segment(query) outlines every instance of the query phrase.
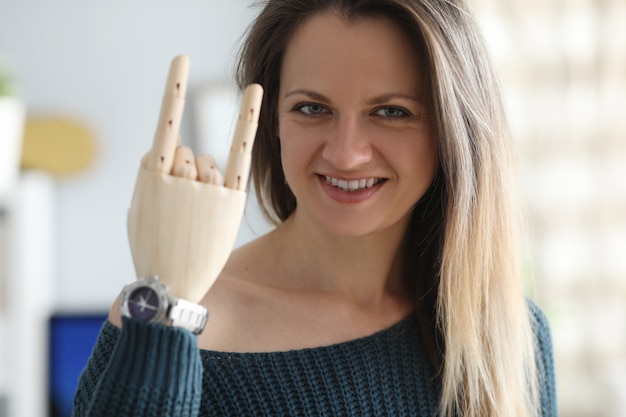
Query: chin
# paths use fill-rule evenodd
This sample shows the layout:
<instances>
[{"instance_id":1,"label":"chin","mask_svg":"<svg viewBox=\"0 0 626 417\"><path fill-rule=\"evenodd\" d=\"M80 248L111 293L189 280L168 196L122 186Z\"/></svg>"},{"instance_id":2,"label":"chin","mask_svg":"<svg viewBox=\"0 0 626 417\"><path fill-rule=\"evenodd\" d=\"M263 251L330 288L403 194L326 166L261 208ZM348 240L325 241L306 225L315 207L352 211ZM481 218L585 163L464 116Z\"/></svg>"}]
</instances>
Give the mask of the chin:
<instances>
[{"instance_id":1,"label":"chin","mask_svg":"<svg viewBox=\"0 0 626 417\"><path fill-rule=\"evenodd\" d=\"M322 215L323 211L316 211L317 218L314 218L314 223L328 234L341 239L349 239L368 238L385 235L396 234L402 236L406 228L408 221L408 216L395 219L376 219L369 213L365 215L337 213Z\"/></svg>"}]
</instances>

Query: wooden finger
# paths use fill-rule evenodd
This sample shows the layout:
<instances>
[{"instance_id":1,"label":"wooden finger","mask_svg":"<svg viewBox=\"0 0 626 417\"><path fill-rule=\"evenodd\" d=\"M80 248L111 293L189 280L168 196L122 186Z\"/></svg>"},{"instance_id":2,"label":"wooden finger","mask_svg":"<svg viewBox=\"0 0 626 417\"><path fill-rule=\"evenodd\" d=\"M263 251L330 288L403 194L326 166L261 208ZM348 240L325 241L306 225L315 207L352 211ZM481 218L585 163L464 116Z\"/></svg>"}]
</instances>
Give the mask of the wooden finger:
<instances>
[{"instance_id":1,"label":"wooden finger","mask_svg":"<svg viewBox=\"0 0 626 417\"><path fill-rule=\"evenodd\" d=\"M151 151L148 151L142 158L140 164L141 168L146 169L148 169L148 161L150 160L151 156Z\"/></svg>"},{"instance_id":2,"label":"wooden finger","mask_svg":"<svg viewBox=\"0 0 626 417\"><path fill-rule=\"evenodd\" d=\"M215 185L222 185L223 181L223 178L220 172L214 159L211 155L203 154L196 157L196 164L198 172L198 177L199 181Z\"/></svg>"},{"instance_id":3,"label":"wooden finger","mask_svg":"<svg viewBox=\"0 0 626 417\"><path fill-rule=\"evenodd\" d=\"M196 180L198 176L196 165L193 152L189 147L180 146L176 148L176 150L171 171L171 175L183 178L192 180Z\"/></svg>"},{"instance_id":4,"label":"wooden finger","mask_svg":"<svg viewBox=\"0 0 626 417\"><path fill-rule=\"evenodd\" d=\"M185 97L188 80L189 64L189 58L183 55L179 55L172 60L169 71L161 106L160 113L151 151L151 156L148 161L148 170L155 171L167 174L171 172L175 154L185 101Z\"/></svg>"},{"instance_id":5,"label":"wooden finger","mask_svg":"<svg viewBox=\"0 0 626 417\"><path fill-rule=\"evenodd\" d=\"M246 189L250 169L251 153L257 129L263 94L263 88L258 84L251 84L245 90L243 96L238 120L236 126L230 151L225 177L225 187L243 191Z\"/></svg>"}]
</instances>

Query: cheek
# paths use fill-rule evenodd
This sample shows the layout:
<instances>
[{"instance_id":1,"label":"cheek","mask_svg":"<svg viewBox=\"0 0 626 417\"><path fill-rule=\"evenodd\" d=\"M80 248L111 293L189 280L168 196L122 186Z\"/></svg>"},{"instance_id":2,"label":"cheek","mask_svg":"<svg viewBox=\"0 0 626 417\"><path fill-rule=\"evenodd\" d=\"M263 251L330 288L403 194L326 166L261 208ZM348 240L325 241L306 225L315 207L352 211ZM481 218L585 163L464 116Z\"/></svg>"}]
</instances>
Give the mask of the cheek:
<instances>
[{"instance_id":1,"label":"cheek","mask_svg":"<svg viewBox=\"0 0 626 417\"><path fill-rule=\"evenodd\" d=\"M302 170L306 163L301 148L296 141L291 138L287 138L281 137L280 141L281 145L281 162L285 179L294 192L294 186L298 183L299 173Z\"/></svg>"},{"instance_id":2,"label":"cheek","mask_svg":"<svg viewBox=\"0 0 626 417\"><path fill-rule=\"evenodd\" d=\"M288 178L298 171L305 171L315 157L319 147L319 135L314 134L313 130L301 129L296 128L288 123L283 123L279 129L281 152L281 160L285 174Z\"/></svg>"},{"instance_id":3,"label":"cheek","mask_svg":"<svg viewBox=\"0 0 626 417\"><path fill-rule=\"evenodd\" d=\"M437 148L433 141L423 145L416 150L417 157L415 161L422 169L422 174L428 174L432 180L438 165L438 155Z\"/></svg>"},{"instance_id":4,"label":"cheek","mask_svg":"<svg viewBox=\"0 0 626 417\"><path fill-rule=\"evenodd\" d=\"M286 181L290 184L292 181L292 173L294 164L293 145L289 140L285 140L282 136L280 139L281 153L281 162Z\"/></svg>"},{"instance_id":5,"label":"cheek","mask_svg":"<svg viewBox=\"0 0 626 417\"><path fill-rule=\"evenodd\" d=\"M291 138L291 133L289 128L287 124L283 122L280 118L277 130L278 135L280 147L280 152L281 162L285 176L287 181L289 181L291 172L291 167L293 164L293 156L294 144Z\"/></svg>"},{"instance_id":6,"label":"cheek","mask_svg":"<svg viewBox=\"0 0 626 417\"><path fill-rule=\"evenodd\" d=\"M416 156L416 163L423 167L423 172L429 175L431 181L435 174L439 164L438 159L438 151L437 140L430 127L427 124L422 134L413 151Z\"/></svg>"},{"instance_id":7,"label":"cheek","mask_svg":"<svg viewBox=\"0 0 626 417\"><path fill-rule=\"evenodd\" d=\"M416 191L420 193L426 191L434 179L438 166L438 153L434 138L426 137L422 137L418 142L414 142L402 150L396 149L396 156L398 163L396 168L400 176L410 180L407 183L408 186L417 187Z\"/></svg>"},{"instance_id":8,"label":"cheek","mask_svg":"<svg viewBox=\"0 0 626 417\"><path fill-rule=\"evenodd\" d=\"M388 155L390 160L394 160L398 170L402 171L405 175L412 173L425 173L436 168L438 161L437 141L435 137L428 128L422 127L416 129L412 129L395 136L392 140L381 141L377 146ZM388 134L387 136L393 136Z\"/></svg>"}]
</instances>

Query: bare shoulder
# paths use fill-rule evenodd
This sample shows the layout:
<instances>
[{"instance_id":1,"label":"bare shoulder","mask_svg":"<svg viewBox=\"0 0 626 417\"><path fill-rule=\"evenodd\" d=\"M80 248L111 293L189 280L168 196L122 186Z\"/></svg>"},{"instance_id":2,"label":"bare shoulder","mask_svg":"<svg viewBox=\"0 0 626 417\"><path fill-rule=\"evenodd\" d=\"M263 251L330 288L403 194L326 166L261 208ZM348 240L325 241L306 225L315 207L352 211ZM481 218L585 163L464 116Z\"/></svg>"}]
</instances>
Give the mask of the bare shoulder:
<instances>
[{"instance_id":1,"label":"bare shoulder","mask_svg":"<svg viewBox=\"0 0 626 417\"><path fill-rule=\"evenodd\" d=\"M206 327L199 339L199 348L224 352L258 352L281 351L325 344L313 336L323 334L320 318L315 312L319 308L320 299L308 293L287 288L283 284L281 261L271 237L266 235L234 251L217 281L202 302L209 310L209 319Z\"/></svg>"},{"instance_id":2,"label":"bare shoulder","mask_svg":"<svg viewBox=\"0 0 626 417\"><path fill-rule=\"evenodd\" d=\"M262 237L239 248L233 252L228 262L213 286L202 301L203 305L209 309L209 320L205 329L199 340L200 347L204 349L223 351L240 351L254 349L250 344L250 335L258 329L265 327L262 322L267 315L267 307L273 297L270 287L260 284L266 275L271 273L272 268L271 263L267 256L268 251L266 238Z\"/></svg>"},{"instance_id":3,"label":"bare shoulder","mask_svg":"<svg viewBox=\"0 0 626 417\"><path fill-rule=\"evenodd\" d=\"M356 305L340 295L318 290L304 289L289 284L291 278L285 271L282 257L271 236L266 235L234 251L217 281L201 302L209 309L209 319L206 327L198 340L201 349L225 352L267 352L293 350L330 345L362 337L383 329L405 317L412 307L396 300L389 300L377 306Z\"/></svg>"}]
</instances>

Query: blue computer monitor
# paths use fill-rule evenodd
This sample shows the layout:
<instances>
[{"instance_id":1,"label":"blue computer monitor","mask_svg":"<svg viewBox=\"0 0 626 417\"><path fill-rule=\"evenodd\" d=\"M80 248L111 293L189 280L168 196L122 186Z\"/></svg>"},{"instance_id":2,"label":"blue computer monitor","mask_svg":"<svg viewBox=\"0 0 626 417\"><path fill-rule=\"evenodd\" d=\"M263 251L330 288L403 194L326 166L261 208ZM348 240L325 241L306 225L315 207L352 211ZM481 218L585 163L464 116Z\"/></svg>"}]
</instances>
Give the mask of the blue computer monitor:
<instances>
[{"instance_id":1,"label":"blue computer monitor","mask_svg":"<svg viewBox=\"0 0 626 417\"><path fill-rule=\"evenodd\" d=\"M49 332L48 355L48 373L49 417L71 417L73 399L79 377L92 351L101 328L107 317L108 312L86 313L72 312L70 313L57 313L51 316L48 328Z\"/></svg>"}]
</instances>

